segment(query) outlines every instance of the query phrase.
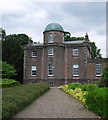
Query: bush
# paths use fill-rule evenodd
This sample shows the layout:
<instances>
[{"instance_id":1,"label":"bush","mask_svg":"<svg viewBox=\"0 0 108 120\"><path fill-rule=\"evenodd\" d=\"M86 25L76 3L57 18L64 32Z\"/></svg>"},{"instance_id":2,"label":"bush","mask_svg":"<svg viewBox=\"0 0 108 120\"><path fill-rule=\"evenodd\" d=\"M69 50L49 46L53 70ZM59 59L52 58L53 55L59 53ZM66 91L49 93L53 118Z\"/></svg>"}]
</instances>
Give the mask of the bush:
<instances>
[{"instance_id":1,"label":"bush","mask_svg":"<svg viewBox=\"0 0 108 120\"><path fill-rule=\"evenodd\" d=\"M75 82L76 83L72 83L68 85L69 90L70 89L74 89L73 90L77 88L81 88L83 86L79 83Z\"/></svg>"},{"instance_id":2,"label":"bush","mask_svg":"<svg viewBox=\"0 0 108 120\"><path fill-rule=\"evenodd\" d=\"M102 118L106 118L107 114L107 106L106 108L107 104L107 100L106 93L108 90L108 88L99 88L92 91L89 91L87 95L84 97L86 98L85 105L88 106L88 110L89 109L96 113L100 116L102 116Z\"/></svg>"},{"instance_id":3,"label":"bush","mask_svg":"<svg viewBox=\"0 0 108 120\"><path fill-rule=\"evenodd\" d=\"M0 87L2 84L2 87L12 87L21 85L21 83L12 79L4 78L5 79L0 79Z\"/></svg>"},{"instance_id":4,"label":"bush","mask_svg":"<svg viewBox=\"0 0 108 120\"><path fill-rule=\"evenodd\" d=\"M3 95L2 93L2 118L5 119L10 118L18 112L25 108L25 107L31 103L45 92L50 88L50 85L46 83L35 83L33 84L22 85L20 86L7 88L3 88L2 91Z\"/></svg>"},{"instance_id":5,"label":"bush","mask_svg":"<svg viewBox=\"0 0 108 120\"><path fill-rule=\"evenodd\" d=\"M87 85L89 84L85 83L82 85L82 91L87 91Z\"/></svg>"},{"instance_id":6,"label":"bush","mask_svg":"<svg viewBox=\"0 0 108 120\"><path fill-rule=\"evenodd\" d=\"M87 84L87 86L85 85L86 86L85 89L85 90L89 92L90 91L92 91L100 87L97 86L99 85L93 84Z\"/></svg>"}]
</instances>

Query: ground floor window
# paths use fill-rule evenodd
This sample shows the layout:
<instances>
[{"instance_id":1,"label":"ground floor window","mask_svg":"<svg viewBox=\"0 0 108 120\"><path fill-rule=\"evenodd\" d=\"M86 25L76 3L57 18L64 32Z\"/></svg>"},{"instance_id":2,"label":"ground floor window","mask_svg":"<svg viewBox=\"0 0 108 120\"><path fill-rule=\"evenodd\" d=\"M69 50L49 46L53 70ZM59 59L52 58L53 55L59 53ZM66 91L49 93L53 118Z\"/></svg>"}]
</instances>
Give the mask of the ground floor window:
<instances>
[{"instance_id":1,"label":"ground floor window","mask_svg":"<svg viewBox=\"0 0 108 120\"><path fill-rule=\"evenodd\" d=\"M31 71L31 76L36 76L36 66L32 66Z\"/></svg>"},{"instance_id":2,"label":"ground floor window","mask_svg":"<svg viewBox=\"0 0 108 120\"><path fill-rule=\"evenodd\" d=\"M73 76L79 76L79 66L76 64L77 65L73 65Z\"/></svg>"},{"instance_id":3,"label":"ground floor window","mask_svg":"<svg viewBox=\"0 0 108 120\"><path fill-rule=\"evenodd\" d=\"M96 72L96 76L101 76L101 64L96 64L96 69L95 67Z\"/></svg>"},{"instance_id":4,"label":"ground floor window","mask_svg":"<svg viewBox=\"0 0 108 120\"><path fill-rule=\"evenodd\" d=\"M54 66L51 62L51 64L48 64L48 76L54 76Z\"/></svg>"}]
</instances>

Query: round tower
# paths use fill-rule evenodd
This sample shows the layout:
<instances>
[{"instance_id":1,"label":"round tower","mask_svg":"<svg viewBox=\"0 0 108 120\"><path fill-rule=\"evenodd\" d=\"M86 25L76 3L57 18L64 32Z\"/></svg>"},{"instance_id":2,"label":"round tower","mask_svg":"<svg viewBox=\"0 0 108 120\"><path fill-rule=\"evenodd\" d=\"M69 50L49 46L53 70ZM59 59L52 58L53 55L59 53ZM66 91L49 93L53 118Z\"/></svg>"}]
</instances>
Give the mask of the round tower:
<instances>
[{"instance_id":1,"label":"round tower","mask_svg":"<svg viewBox=\"0 0 108 120\"><path fill-rule=\"evenodd\" d=\"M60 24L56 23L52 23L48 24L45 28L43 33L44 35L44 44L55 44L53 43L59 44L63 43L64 39L64 30Z\"/></svg>"}]
</instances>

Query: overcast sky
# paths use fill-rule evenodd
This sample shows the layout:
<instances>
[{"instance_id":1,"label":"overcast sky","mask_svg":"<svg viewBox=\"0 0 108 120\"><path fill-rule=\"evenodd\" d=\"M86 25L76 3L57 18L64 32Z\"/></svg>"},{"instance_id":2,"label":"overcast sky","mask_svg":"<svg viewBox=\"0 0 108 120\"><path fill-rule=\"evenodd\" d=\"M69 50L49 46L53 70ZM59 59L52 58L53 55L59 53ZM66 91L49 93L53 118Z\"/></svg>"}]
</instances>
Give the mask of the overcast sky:
<instances>
[{"instance_id":1,"label":"overcast sky","mask_svg":"<svg viewBox=\"0 0 108 120\"><path fill-rule=\"evenodd\" d=\"M46 26L50 23L54 22L58 23L63 27L65 31L69 31L73 37L84 37L86 32L88 33L90 41L94 41L98 47L99 48L101 49L102 56L106 58L106 4L105 0L102 1L104 2L98 2L95 0L91 0L96 2L68 2L61 0L61 2L37 2L34 0L23 0L18 2L18 0L3 0L3 1L0 5L0 11L2 11L1 18L0 26L2 26L2 28L6 30L6 34L15 34L24 33L28 35L30 37L32 37L33 41L39 42L37 41L43 42L43 32ZM97 1L101 1L103 0L99 0Z\"/></svg>"}]
</instances>

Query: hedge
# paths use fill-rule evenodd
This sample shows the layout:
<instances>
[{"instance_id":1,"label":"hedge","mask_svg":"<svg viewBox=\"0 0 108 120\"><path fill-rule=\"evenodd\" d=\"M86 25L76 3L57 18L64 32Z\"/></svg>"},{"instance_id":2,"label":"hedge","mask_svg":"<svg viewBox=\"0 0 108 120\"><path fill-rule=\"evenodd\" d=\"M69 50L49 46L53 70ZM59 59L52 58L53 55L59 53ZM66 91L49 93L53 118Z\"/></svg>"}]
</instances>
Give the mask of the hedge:
<instances>
[{"instance_id":1,"label":"hedge","mask_svg":"<svg viewBox=\"0 0 108 120\"><path fill-rule=\"evenodd\" d=\"M89 107L87 108L91 110L100 116L102 116L102 118L107 118L108 116L107 115L108 107L107 109L108 100L107 96L108 88L104 88L106 87L102 88L98 88L93 91L90 92L89 90L88 94L84 97L86 98L85 105L86 105Z\"/></svg>"},{"instance_id":2,"label":"hedge","mask_svg":"<svg viewBox=\"0 0 108 120\"><path fill-rule=\"evenodd\" d=\"M5 119L10 118L20 111L24 109L25 107L31 103L40 96L47 91L50 87L50 85L46 83L36 83L32 84L22 85L20 86L7 88L3 88L2 93L2 118Z\"/></svg>"}]
</instances>

